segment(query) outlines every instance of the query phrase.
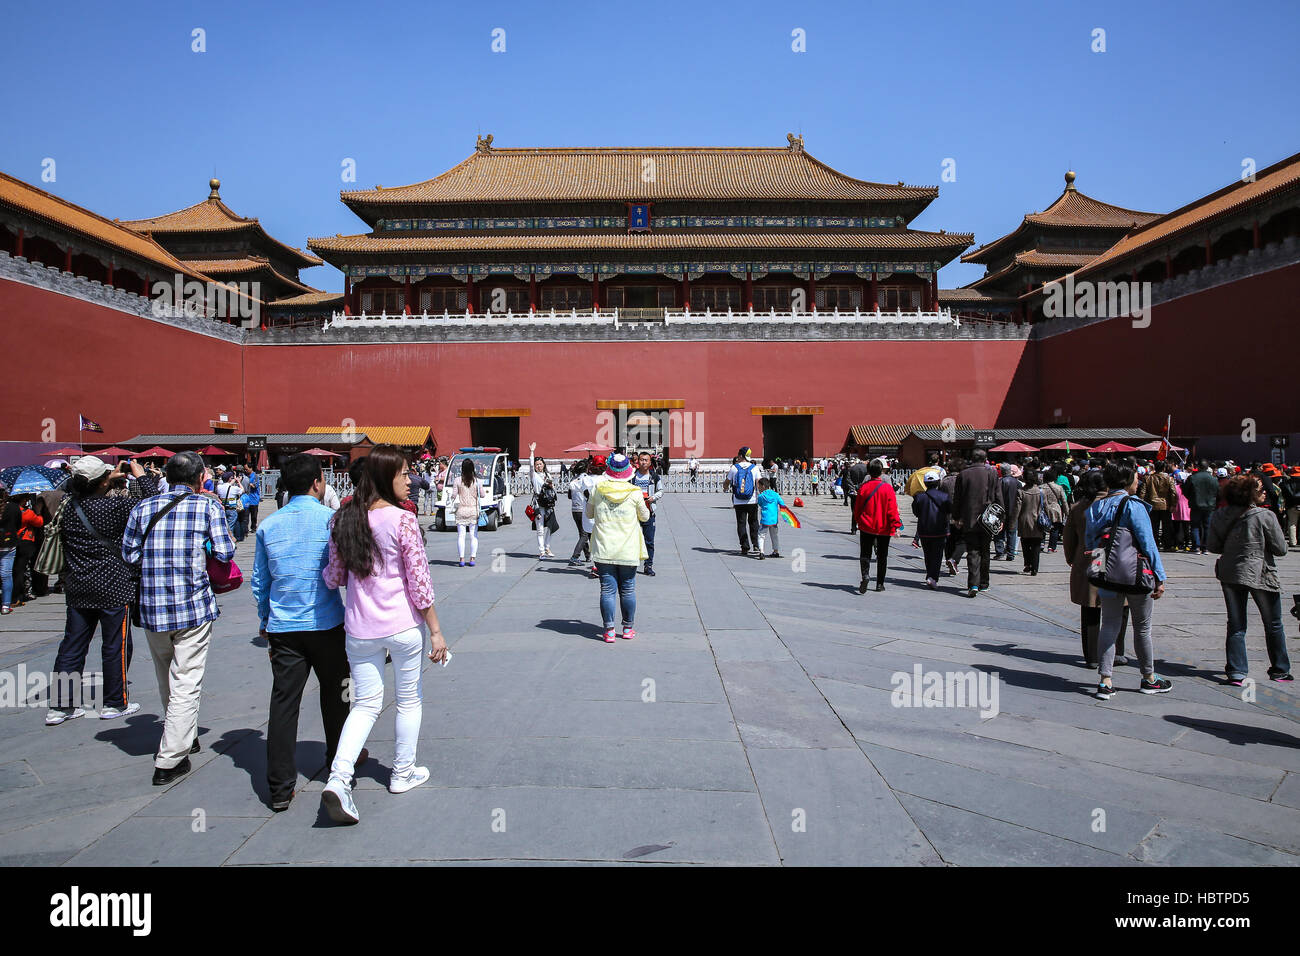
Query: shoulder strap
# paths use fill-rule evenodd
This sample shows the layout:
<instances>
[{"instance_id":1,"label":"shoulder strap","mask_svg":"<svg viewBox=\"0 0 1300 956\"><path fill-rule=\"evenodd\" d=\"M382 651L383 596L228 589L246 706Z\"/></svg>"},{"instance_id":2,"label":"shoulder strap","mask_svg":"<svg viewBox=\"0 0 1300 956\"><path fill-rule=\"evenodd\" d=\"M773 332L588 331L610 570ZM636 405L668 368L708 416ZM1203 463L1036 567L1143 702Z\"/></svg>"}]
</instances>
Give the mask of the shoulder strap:
<instances>
[{"instance_id":1,"label":"shoulder strap","mask_svg":"<svg viewBox=\"0 0 1300 956\"><path fill-rule=\"evenodd\" d=\"M1116 512L1109 526L1107 533L1107 541L1105 549L1108 561L1115 539L1115 531L1121 518L1128 507L1133 496L1126 494L1123 498L1120 505L1116 508Z\"/></svg>"},{"instance_id":2,"label":"shoulder strap","mask_svg":"<svg viewBox=\"0 0 1300 956\"><path fill-rule=\"evenodd\" d=\"M124 566L128 563L121 557L120 544L116 547L90 523L79 502L74 502L74 511L84 527L95 538Z\"/></svg>"},{"instance_id":3,"label":"shoulder strap","mask_svg":"<svg viewBox=\"0 0 1300 956\"><path fill-rule=\"evenodd\" d=\"M178 496L161 509L153 516L143 532L141 542L141 548L143 548L145 542L154 528L162 518L182 501L191 496L190 491Z\"/></svg>"}]
</instances>

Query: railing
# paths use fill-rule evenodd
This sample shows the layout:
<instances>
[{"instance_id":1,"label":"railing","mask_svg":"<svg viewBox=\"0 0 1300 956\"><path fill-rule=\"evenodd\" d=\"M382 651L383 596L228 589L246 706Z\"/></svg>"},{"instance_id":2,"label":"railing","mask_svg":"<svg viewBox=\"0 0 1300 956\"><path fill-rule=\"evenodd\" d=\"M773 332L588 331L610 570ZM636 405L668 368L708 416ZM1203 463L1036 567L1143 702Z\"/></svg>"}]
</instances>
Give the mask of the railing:
<instances>
[{"instance_id":1,"label":"railing","mask_svg":"<svg viewBox=\"0 0 1300 956\"><path fill-rule=\"evenodd\" d=\"M349 328L454 327L486 328L510 325L611 325L617 329L621 322L662 322L666 324L742 324L775 322L809 324L926 324L960 327L961 319L950 310L905 312L900 310L889 312L870 310L841 311L837 309L811 312L769 311L729 311L724 312L638 308L634 309L508 312L500 313L466 313L370 314L351 315L335 312L325 323L324 330Z\"/></svg>"}]
</instances>

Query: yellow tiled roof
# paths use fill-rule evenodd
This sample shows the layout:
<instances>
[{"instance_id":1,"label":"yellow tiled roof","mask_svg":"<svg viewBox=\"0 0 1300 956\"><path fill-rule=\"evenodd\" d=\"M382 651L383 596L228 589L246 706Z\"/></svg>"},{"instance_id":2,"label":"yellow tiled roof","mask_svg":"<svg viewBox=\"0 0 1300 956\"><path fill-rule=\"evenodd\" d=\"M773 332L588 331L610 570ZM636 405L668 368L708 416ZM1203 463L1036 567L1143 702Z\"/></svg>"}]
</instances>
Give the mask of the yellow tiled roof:
<instances>
[{"instance_id":1,"label":"yellow tiled roof","mask_svg":"<svg viewBox=\"0 0 1300 956\"><path fill-rule=\"evenodd\" d=\"M908 435L915 431L930 430L943 430L944 424L887 424L885 425L866 425L852 426L850 430L850 443L855 445L883 447L896 446ZM971 425L953 425L956 430L971 429Z\"/></svg>"},{"instance_id":2,"label":"yellow tiled roof","mask_svg":"<svg viewBox=\"0 0 1300 956\"><path fill-rule=\"evenodd\" d=\"M308 306L338 304L342 304L343 294L337 292L313 291L304 294L278 299L271 304L275 306Z\"/></svg>"},{"instance_id":3,"label":"yellow tiled roof","mask_svg":"<svg viewBox=\"0 0 1300 956\"><path fill-rule=\"evenodd\" d=\"M341 199L347 204L438 203L499 201L684 200L721 199L750 200L780 199L803 200L931 200L939 194L937 188L882 184L850 178L815 159L799 148L651 148L490 148L478 151L450 170L430 180L406 186L341 192Z\"/></svg>"},{"instance_id":4,"label":"yellow tiled roof","mask_svg":"<svg viewBox=\"0 0 1300 956\"><path fill-rule=\"evenodd\" d=\"M331 253L386 253L517 250L609 250L628 251L651 250L770 249L822 249L830 251L876 250L962 250L974 240L971 233L937 233L907 230L874 232L856 231L777 230L752 228L721 232L694 230L658 230L650 233L596 232L559 233L546 231L502 232L444 235L379 235L365 234L308 239L308 247L327 256Z\"/></svg>"},{"instance_id":5,"label":"yellow tiled roof","mask_svg":"<svg viewBox=\"0 0 1300 956\"><path fill-rule=\"evenodd\" d=\"M356 433L363 434L374 444L389 444L408 447L420 447L430 438L431 426L357 426L353 429ZM322 426L312 426L307 429L307 434L336 434L340 432L340 424Z\"/></svg>"},{"instance_id":6,"label":"yellow tiled roof","mask_svg":"<svg viewBox=\"0 0 1300 956\"><path fill-rule=\"evenodd\" d=\"M221 278L244 275L260 272L265 272L289 287L307 292L314 291L312 288L280 272L271 265L269 260L263 257L251 256L245 258L201 260L188 259L184 260L192 268L211 276Z\"/></svg>"},{"instance_id":7,"label":"yellow tiled roof","mask_svg":"<svg viewBox=\"0 0 1300 956\"><path fill-rule=\"evenodd\" d=\"M1038 250L1031 250L1017 254L1013 259L1017 264L1034 267L1059 267L1067 269L1077 268L1097 257L1098 253L1076 253L1042 252Z\"/></svg>"}]
</instances>

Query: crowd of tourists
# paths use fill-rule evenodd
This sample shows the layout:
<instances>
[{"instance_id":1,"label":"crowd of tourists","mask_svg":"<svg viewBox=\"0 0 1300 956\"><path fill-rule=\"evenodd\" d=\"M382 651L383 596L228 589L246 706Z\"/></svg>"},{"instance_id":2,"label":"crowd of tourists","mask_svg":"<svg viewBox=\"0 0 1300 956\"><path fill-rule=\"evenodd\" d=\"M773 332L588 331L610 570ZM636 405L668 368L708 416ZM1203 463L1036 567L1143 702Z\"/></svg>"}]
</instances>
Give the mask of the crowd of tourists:
<instances>
[{"instance_id":1,"label":"crowd of tourists","mask_svg":"<svg viewBox=\"0 0 1300 956\"><path fill-rule=\"evenodd\" d=\"M430 773L416 762L421 717L423 657L444 666L452 659L441 631L417 500L425 470L392 445L380 445L348 468L352 494L338 501L315 457L295 454L282 464L276 510L258 521L258 475L246 467L209 469L195 452L175 454L162 472L129 462L113 467L90 455L77 459L59 496L0 497L6 611L10 601L12 555L27 541L26 563L58 576L68 610L53 672L79 678L54 682L45 723L53 726L86 714L74 694L96 630L101 635L104 679L101 720L138 713L126 679L132 656L132 624L144 630L154 662L164 717L152 778L161 786L187 773L198 743L199 707L219 593L238 587L243 576L232 560L243 533L256 536L250 589L273 673L267 736L267 783L273 810L288 808L296 785L295 749L302 694L311 673L317 677L329 772L321 803L332 820L357 823L352 785L383 702L385 665L393 663L397 739L388 789L398 794L425 783ZM988 592L992 562L1022 559L1022 574L1037 576L1044 553L1064 552L1071 600L1079 606L1083 664L1098 671L1097 698L1114 696L1114 668L1136 657L1142 694L1166 694L1172 683L1157 673L1151 618L1168 580L1162 555L1178 551L1220 554L1216 567L1227 610L1225 681L1239 685L1247 679L1247 602L1255 603L1264 624L1271 680L1291 681L1276 560L1296 544L1300 467L1284 471L1271 465L1140 463L1133 460L995 463L977 449L965 460L937 460L905 477L883 459L826 461L826 473L844 492L859 545L859 593L885 590L891 540L903 531L899 491L911 495L912 544L924 554L925 586L934 590L966 560L965 596ZM601 582L596 603L604 643L636 639L637 572L654 577L656 513L664 494L658 455L630 450L572 464L565 489L577 538L568 565ZM779 526L789 504L777 490L784 472L742 447L725 475L741 556L780 557ZM457 476L434 470L431 488L450 479L460 567L475 564L483 480L468 461ZM533 444L530 450L532 493L527 510L541 561L551 556L551 536L560 530L557 482Z\"/></svg>"}]
</instances>

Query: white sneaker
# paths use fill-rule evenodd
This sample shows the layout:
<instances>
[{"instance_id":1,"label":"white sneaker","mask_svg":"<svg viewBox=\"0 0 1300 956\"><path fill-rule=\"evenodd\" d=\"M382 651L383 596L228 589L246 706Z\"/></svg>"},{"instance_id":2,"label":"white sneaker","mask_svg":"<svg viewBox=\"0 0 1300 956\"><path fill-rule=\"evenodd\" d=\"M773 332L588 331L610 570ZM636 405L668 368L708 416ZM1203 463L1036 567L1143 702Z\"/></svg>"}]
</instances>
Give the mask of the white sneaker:
<instances>
[{"instance_id":1,"label":"white sneaker","mask_svg":"<svg viewBox=\"0 0 1300 956\"><path fill-rule=\"evenodd\" d=\"M331 777L322 792L322 805L331 819L337 823L354 824L359 823L359 815L356 808L351 788L338 779Z\"/></svg>"},{"instance_id":2,"label":"white sneaker","mask_svg":"<svg viewBox=\"0 0 1300 956\"><path fill-rule=\"evenodd\" d=\"M402 774L393 773L390 778L389 789L391 793L398 794L408 791L425 783L431 775L426 767L412 767Z\"/></svg>"},{"instance_id":3,"label":"white sneaker","mask_svg":"<svg viewBox=\"0 0 1300 956\"><path fill-rule=\"evenodd\" d=\"M113 719L119 717L128 716L138 712L142 708L138 702L132 702L122 709L111 707L105 707L100 710L99 715L100 719Z\"/></svg>"},{"instance_id":4,"label":"white sneaker","mask_svg":"<svg viewBox=\"0 0 1300 956\"><path fill-rule=\"evenodd\" d=\"M46 726L52 726L60 724L66 720L78 718L85 716L85 711L79 707L68 711L53 709L48 710L45 720Z\"/></svg>"}]
</instances>

